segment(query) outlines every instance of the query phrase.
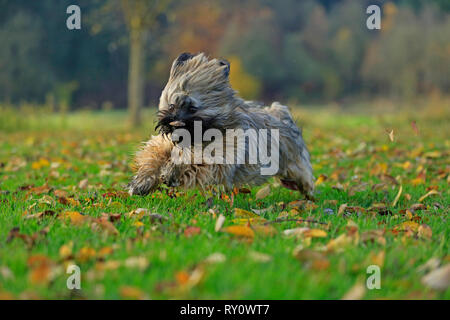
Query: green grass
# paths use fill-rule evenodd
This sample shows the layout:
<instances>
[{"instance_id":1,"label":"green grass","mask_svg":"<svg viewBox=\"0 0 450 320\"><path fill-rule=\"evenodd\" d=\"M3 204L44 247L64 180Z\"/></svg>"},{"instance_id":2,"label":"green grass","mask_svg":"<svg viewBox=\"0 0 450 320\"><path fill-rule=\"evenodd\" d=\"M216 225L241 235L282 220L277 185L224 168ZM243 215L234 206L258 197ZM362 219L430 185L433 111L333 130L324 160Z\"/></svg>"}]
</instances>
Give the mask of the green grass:
<instances>
[{"instance_id":1,"label":"green grass","mask_svg":"<svg viewBox=\"0 0 450 320\"><path fill-rule=\"evenodd\" d=\"M381 290L367 290L362 297L366 299L450 299L450 291L437 291L423 285L421 279L426 272L418 268L432 258L438 258L442 266L448 264L450 259L448 244L449 168L449 115L445 108L439 112L353 113L339 113L329 110L295 110L311 152L316 177L322 174L328 178L317 186L315 205L292 212L290 202L302 199L300 195L280 187L272 180L270 195L258 201L254 196L261 187L253 187L250 194L237 193L232 204L222 197L219 189L205 193L194 190L164 190L145 197L125 196L121 192L132 174L130 167L133 151L152 133L153 121L149 111L145 116L145 129L126 129L124 112L83 112L60 116L51 114L29 117L21 122L20 131L3 119L0 141L0 298L35 298L68 299L73 297L95 299L139 298L166 299L340 299L357 283L365 284L367 266L374 263L370 257L384 251L385 257L381 272ZM326 224L313 224L291 221L270 224L278 232L271 237L257 231L253 240L214 230L218 214L226 216L224 227L233 225L234 207L247 210L270 208L261 215L270 222L290 212L292 218L316 220ZM347 232L349 220L357 224L359 236L370 230L385 230L386 245L362 241L334 250L324 250L330 241ZM113 224L118 231L116 235L93 229L90 223L75 225L59 217L66 211L76 211L90 217L99 217L103 214L122 214ZM428 225L432 231L431 239L415 232L392 232L395 227L412 218L404 212L428 192L427 188L435 188L440 192L425 199L426 210L412 212L414 222ZM345 204L368 208L374 203L385 203L392 214L383 215L369 212L338 215L339 206ZM80 266L82 291L75 293L67 289L65 268L70 262ZM282 230L305 226L326 230L325 238L286 237ZM383 189L373 191L372 186L383 181L383 170L376 167L386 168L384 173L395 178L404 188L398 203L392 207L400 186L387 182ZM147 218L128 217L128 213L139 208L144 208L169 218L160 223ZM295 254L300 248L323 253L322 260L300 259ZM7 241L9 232L16 226L24 236L38 235L30 245L18 236ZM32 186L39 187L47 183L51 189L48 193L37 195L23 187ZM65 191L73 203L63 204L58 201L56 189ZM227 258L223 262L205 263L205 259L215 253L220 253ZM54 216L30 219L25 216L52 209ZM200 281L189 285L185 277L201 273ZM185 230L190 226L198 227L200 232L187 238ZM74 245L67 255L61 255L60 248L70 242ZM367 187L353 194L348 190L362 183L368 183ZM86 258L79 251L94 248L95 254ZM79 189L78 183L88 178L88 189ZM395 141L390 142L387 131L394 129ZM415 120L420 134L415 134L410 123ZM254 258L255 252L267 255L266 260ZM105 257L99 253L106 248L113 249ZM32 264L34 258L40 257L46 262ZM332 188L340 182L344 190ZM22 121L20 115L15 115L14 121ZM47 227L48 234L38 234ZM426 177L424 181L417 180L418 176Z\"/></svg>"}]
</instances>

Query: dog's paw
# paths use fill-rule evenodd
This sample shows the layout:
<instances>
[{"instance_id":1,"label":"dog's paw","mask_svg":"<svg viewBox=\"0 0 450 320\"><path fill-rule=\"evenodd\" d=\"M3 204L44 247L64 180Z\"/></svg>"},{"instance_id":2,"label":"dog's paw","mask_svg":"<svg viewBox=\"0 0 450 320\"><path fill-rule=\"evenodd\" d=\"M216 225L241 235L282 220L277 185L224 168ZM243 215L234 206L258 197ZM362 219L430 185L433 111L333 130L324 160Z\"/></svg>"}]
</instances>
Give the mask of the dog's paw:
<instances>
[{"instance_id":1,"label":"dog's paw","mask_svg":"<svg viewBox=\"0 0 450 320\"><path fill-rule=\"evenodd\" d=\"M133 179L126 187L127 190L130 195L137 195L144 196L148 194L154 189L155 185L154 181L153 180L148 178L146 179L141 179L137 176L136 175Z\"/></svg>"}]
</instances>

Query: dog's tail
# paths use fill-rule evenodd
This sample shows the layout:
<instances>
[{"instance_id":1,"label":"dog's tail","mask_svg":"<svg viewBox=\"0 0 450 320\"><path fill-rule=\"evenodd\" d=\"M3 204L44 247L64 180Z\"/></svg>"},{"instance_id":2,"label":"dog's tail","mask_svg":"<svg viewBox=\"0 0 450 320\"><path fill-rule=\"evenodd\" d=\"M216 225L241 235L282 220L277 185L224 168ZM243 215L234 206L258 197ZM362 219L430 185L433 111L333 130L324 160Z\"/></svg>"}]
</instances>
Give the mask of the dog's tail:
<instances>
[{"instance_id":1,"label":"dog's tail","mask_svg":"<svg viewBox=\"0 0 450 320\"><path fill-rule=\"evenodd\" d=\"M301 129L297 126L288 107L279 103L280 102L273 102L271 106L267 108L267 111L273 116L277 118L283 122L286 125L292 129L296 131L299 130L301 134Z\"/></svg>"}]
</instances>

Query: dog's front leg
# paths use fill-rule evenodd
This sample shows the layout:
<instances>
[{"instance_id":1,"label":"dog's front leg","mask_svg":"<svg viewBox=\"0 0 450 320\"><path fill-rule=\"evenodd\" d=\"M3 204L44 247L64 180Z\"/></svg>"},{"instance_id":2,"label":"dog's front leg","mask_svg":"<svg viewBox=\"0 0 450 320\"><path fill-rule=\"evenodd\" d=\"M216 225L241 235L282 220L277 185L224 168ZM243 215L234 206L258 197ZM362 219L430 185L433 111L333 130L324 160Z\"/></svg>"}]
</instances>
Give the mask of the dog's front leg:
<instances>
[{"instance_id":1,"label":"dog's front leg","mask_svg":"<svg viewBox=\"0 0 450 320\"><path fill-rule=\"evenodd\" d=\"M134 161L134 166L135 174L132 180L128 185L127 188L130 195L146 195L157 188L160 183L160 175L161 171L170 160L173 144L169 137L161 135L154 136L148 141L145 144L136 154Z\"/></svg>"}]
</instances>

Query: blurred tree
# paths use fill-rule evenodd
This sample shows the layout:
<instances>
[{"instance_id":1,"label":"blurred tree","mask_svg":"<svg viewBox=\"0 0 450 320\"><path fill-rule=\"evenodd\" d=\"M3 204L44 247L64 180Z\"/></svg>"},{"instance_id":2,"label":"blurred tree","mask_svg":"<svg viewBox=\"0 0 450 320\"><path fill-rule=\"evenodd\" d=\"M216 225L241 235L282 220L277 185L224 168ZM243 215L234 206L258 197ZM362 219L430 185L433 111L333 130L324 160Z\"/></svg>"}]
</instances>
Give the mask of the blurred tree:
<instances>
[{"instance_id":1,"label":"blurred tree","mask_svg":"<svg viewBox=\"0 0 450 320\"><path fill-rule=\"evenodd\" d=\"M50 90L53 84L54 76L46 61L42 58L40 47L42 39L42 26L40 22L31 15L25 12L17 12L6 21L0 30L0 37L1 41L0 52L0 99L15 103L31 99L38 99L41 94Z\"/></svg>"},{"instance_id":2,"label":"blurred tree","mask_svg":"<svg viewBox=\"0 0 450 320\"><path fill-rule=\"evenodd\" d=\"M150 1L142 0L120 0L122 9L129 32L130 49L129 60L128 91L128 107L130 114L130 121L132 125L141 125L141 111L144 101L144 76L145 68L144 64L145 58L145 45L146 33L156 26L158 15L166 11L172 0L154 0Z\"/></svg>"}]
</instances>

